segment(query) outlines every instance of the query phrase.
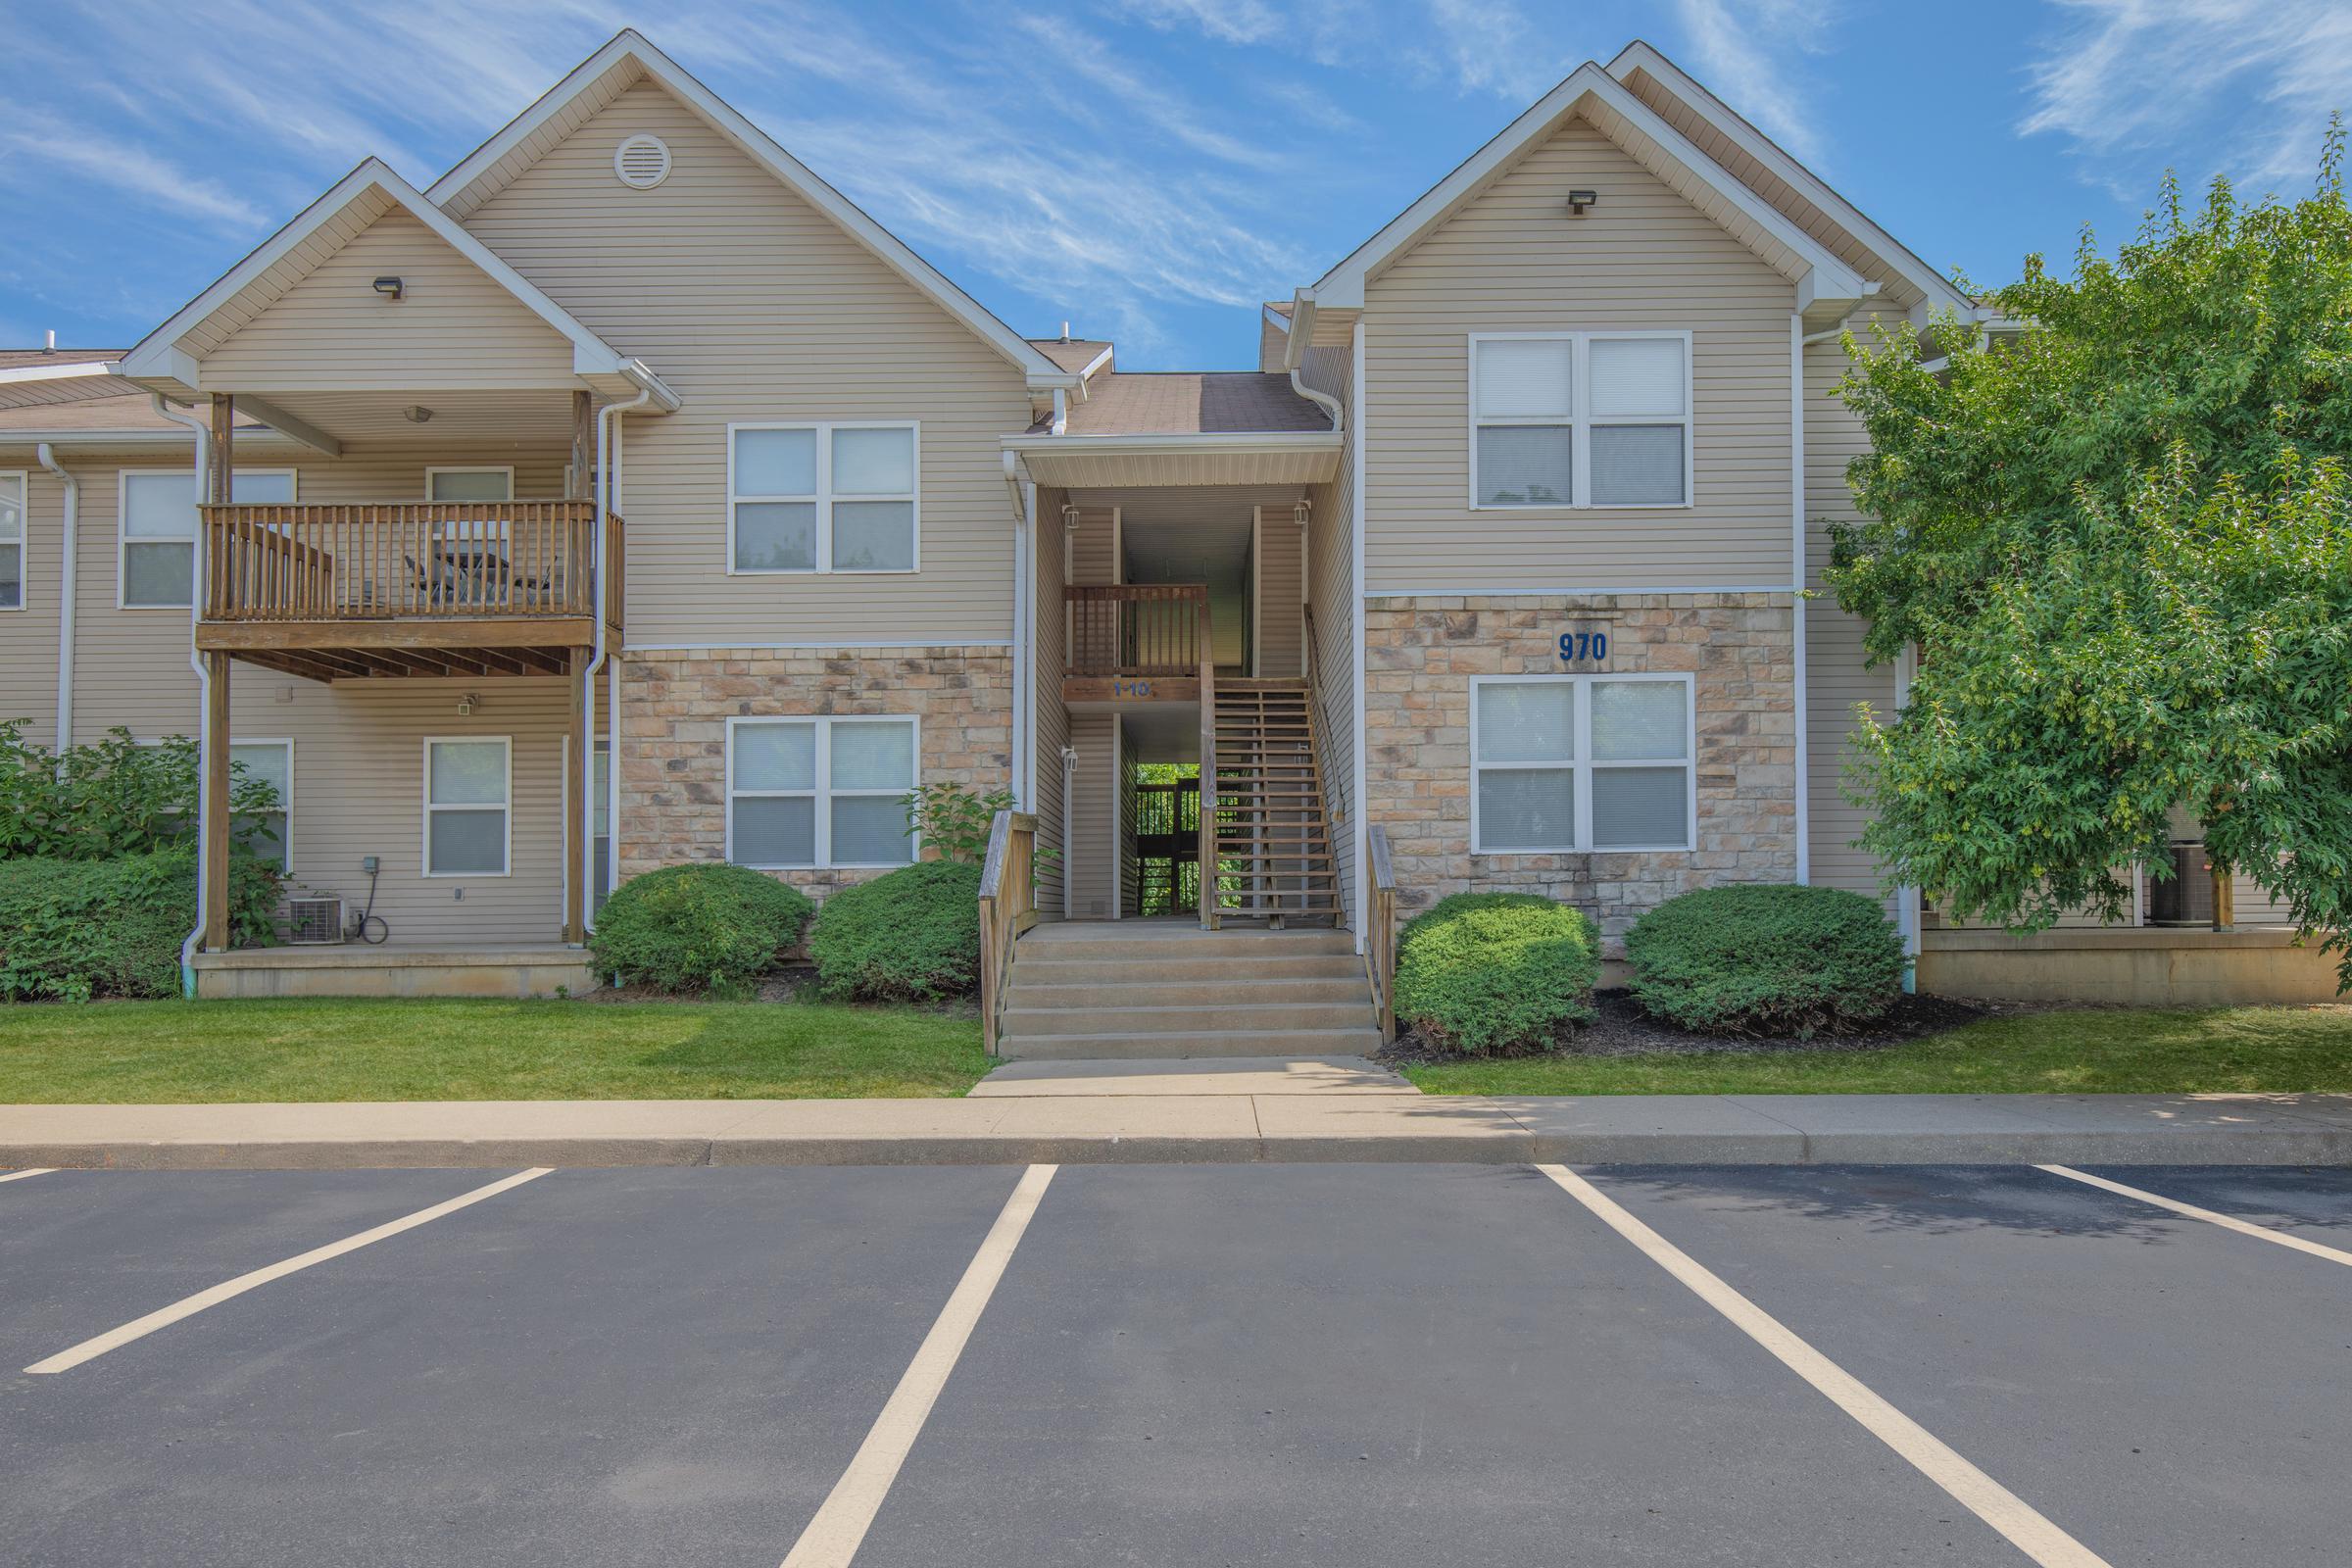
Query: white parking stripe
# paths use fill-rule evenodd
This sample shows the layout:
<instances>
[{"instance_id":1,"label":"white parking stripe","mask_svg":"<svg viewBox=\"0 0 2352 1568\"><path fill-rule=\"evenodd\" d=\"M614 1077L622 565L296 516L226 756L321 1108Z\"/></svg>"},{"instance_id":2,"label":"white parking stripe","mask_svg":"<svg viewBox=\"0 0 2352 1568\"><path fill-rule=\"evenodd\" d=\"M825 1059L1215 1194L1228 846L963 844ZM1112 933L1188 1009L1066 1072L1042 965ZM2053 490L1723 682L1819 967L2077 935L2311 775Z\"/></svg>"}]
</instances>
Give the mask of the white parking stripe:
<instances>
[{"instance_id":1,"label":"white parking stripe","mask_svg":"<svg viewBox=\"0 0 2352 1568\"><path fill-rule=\"evenodd\" d=\"M1536 1167L1932 1481L2044 1568L2110 1568L2105 1561L1828 1358L1620 1205L1563 1165L1546 1164Z\"/></svg>"},{"instance_id":2,"label":"white parking stripe","mask_svg":"<svg viewBox=\"0 0 2352 1568\"><path fill-rule=\"evenodd\" d=\"M22 1169L14 1171L0 1172L0 1183L12 1182L53 1172L55 1168L41 1167Z\"/></svg>"},{"instance_id":3,"label":"white parking stripe","mask_svg":"<svg viewBox=\"0 0 2352 1568\"><path fill-rule=\"evenodd\" d=\"M2352 1253L2230 1215L2187 1203L2063 1165L2041 1164L2035 1168L2186 1216L2345 1265L2352 1266Z\"/></svg>"},{"instance_id":4,"label":"white parking stripe","mask_svg":"<svg viewBox=\"0 0 2352 1568\"><path fill-rule=\"evenodd\" d=\"M847 1568L853 1559L1003 1274L1057 1166L1033 1164L1024 1173L857 1453L783 1563L782 1568Z\"/></svg>"},{"instance_id":5,"label":"white parking stripe","mask_svg":"<svg viewBox=\"0 0 2352 1568\"><path fill-rule=\"evenodd\" d=\"M412 1229L550 1173L551 1167L531 1168L379 1226L216 1285L26 1367L24 1372L35 1375L61 1373L258 1287Z\"/></svg>"}]
</instances>

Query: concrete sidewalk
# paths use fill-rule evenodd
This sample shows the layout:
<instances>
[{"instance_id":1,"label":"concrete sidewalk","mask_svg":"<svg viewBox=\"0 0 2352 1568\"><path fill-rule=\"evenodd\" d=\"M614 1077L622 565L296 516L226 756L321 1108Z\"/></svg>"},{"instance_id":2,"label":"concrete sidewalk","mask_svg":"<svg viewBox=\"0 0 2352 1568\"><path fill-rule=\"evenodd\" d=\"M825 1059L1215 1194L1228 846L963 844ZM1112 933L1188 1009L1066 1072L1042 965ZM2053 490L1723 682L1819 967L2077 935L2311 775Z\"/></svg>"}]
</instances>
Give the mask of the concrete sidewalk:
<instances>
[{"instance_id":1,"label":"concrete sidewalk","mask_svg":"<svg viewBox=\"0 0 2352 1568\"><path fill-rule=\"evenodd\" d=\"M1014 1092L1018 1079L964 1100L540 1102L181 1105L0 1105L0 1165L168 1169L434 1166L1350 1161L1644 1163L1814 1163L2352 1164L2352 1096L1857 1096L1503 1098L1429 1097L1374 1084L1324 1092L1188 1093L1165 1081L1143 1093Z\"/></svg>"}]
</instances>

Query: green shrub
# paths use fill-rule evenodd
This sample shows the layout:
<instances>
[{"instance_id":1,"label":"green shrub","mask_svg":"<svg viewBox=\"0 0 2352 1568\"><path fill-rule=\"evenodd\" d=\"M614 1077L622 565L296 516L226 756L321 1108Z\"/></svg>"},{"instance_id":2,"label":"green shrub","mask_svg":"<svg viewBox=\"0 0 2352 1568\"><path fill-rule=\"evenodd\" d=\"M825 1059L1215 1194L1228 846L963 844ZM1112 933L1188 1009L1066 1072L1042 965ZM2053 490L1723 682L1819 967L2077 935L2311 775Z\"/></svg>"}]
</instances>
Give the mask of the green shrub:
<instances>
[{"instance_id":1,"label":"green shrub","mask_svg":"<svg viewBox=\"0 0 2352 1568\"><path fill-rule=\"evenodd\" d=\"M1695 1032L1806 1038L1883 1016L1900 997L1906 961L1899 936L1876 903L1856 893L1822 886L1735 885L1692 891L1668 900L1639 919L1626 938L1634 997L1652 1014Z\"/></svg>"},{"instance_id":2,"label":"green shrub","mask_svg":"<svg viewBox=\"0 0 2352 1568\"><path fill-rule=\"evenodd\" d=\"M197 869L194 848L183 845L143 855L101 860L24 858L0 860L0 999L80 1001L107 996L156 998L179 995L179 949L196 920ZM273 872L248 855L230 858L230 930L238 945L268 945L278 888Z\"/></svg>"},{"instance_id":3,"label":"green shrub","mask_svg":"<svg viewBox=\"0 0 2352 1568\"><path fill-rule=\"evenodd\" d=\"M600 912L588 944L600 970L669 993L707 991L725 996L745 993L799 941L814 906L804 893L760 872L725 862L677 864L632 878L614 890Z\"/></svg>"},{"instance_id":4,"label":"green shrub","mask_svg":"<svg viewBox=\"0 0 2352 1568\"><path fill-rule=\"evenodd\" d=\"M1593 1018L1592 992L1597 975L1597 933L1591 919L1577 909L1537 895L1464 894L1447 897L1407 924L1399 939L1396 995L1396 1013L1432 1044L1472 1054L1522 1053L1549 1049L1562 1030Z\"/></svg>"},{"instance_id":5,"label":"green shrub","mask_svg":"<svg viewBox=\"0 0 2352 1568\"><path fill-rule=\"evenodd\" d=\"M878 1001L932 1001L976 991L979 971L978 866L947 860L932 860L910 865L832 895L823 905L808 945L824 993L831 998Z\"/></svg>"},{"instance_id":6,"label":"green shrub","mask_svg":"<svg viewBox=\"0 0 2352 1568\"><path fill-rule=\"evenodd\" d=\"M199 748L196 742L177 735L153 744L137 743L126 728L115 727L103 739L56 753L23 739L24 720L0 721L0 859L23 858L105 860L145 854L182 842L192 834L198 804ZM263 845L273 858L282 858L269 816L283 808L273 786L231 761L231 836L243 846Z\"/></svg>"}]
</instances>

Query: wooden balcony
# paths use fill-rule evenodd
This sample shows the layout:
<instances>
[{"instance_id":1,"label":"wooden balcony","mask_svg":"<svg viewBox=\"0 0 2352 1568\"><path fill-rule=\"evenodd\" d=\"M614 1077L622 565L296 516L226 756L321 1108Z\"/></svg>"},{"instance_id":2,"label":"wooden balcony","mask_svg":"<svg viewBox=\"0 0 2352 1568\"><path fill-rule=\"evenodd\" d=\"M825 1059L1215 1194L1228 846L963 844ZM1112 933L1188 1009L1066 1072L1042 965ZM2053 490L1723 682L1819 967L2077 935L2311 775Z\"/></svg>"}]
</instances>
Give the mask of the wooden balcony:
<instances>
[{"instance_id":1,"label":"wooden balcony","mask_svg":"<svg viewBox=\"0 0 2352 1568\"><path fill-rule=\"evenodd\" d=\"M1200 584L1123 584L1064 587L1070 628L1062 688L1065 703L1196 702L1200 700L1211 641L1207 587Z\"/></svg>"},{"instance_id":2,"label":"wooden balcony","mask_svg":"<svg viewBox=\"0 0 2352 1568\"><path fill-rule=\"evenodd\" d=\"M562 673L571 651L594 643L597 578L595 503L569 500L494 503L373 503L339 505L218 505L202 507L205 599L197 630L197 647L289 673L324 680L365 676ZM612 515L605 535L606 618L615 632L621 618L623 521Z\"/></svg>"}]
</instances>

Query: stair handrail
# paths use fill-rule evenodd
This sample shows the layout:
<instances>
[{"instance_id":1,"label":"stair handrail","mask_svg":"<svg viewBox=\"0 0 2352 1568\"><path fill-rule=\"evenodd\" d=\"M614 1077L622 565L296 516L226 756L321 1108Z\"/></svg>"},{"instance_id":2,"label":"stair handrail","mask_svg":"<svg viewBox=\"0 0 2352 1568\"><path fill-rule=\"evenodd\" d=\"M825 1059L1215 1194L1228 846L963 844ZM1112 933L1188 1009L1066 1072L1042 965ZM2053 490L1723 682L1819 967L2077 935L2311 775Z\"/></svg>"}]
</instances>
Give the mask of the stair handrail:
<instances>
[{"instance_id":1,"label":"stair handrail","mask_svg":"<svg viewBox=\"0 0 2352 1568\"><path fill-rule=\"evenodd\" d=\"M1217 809L1215 726L1216 714L1215 672L1209 604L1204 594L1199 603L1197 631L1199 656L1200 765L1200 791L1197 858L1199 862L1198 885L1199 919L1202 929L1217 930L1219 923L1219 862L1216 818Z\"/></svg>"},{"instance_id":2,"label":"stair handrail","mask_svg":"<svg viewBox=\"0 0 2352 1568\"><path fill-rule=\"evenodd\" d=\"M995 812L981 876L978 898L981 1004L985 1049L990 1055L998 1054L1015 940L1036 923L1033 869L1036 815L1006 808Z\"/></svg>"},{"instance_id":3,"label":"stair handrail","mask_svg":"<svg viewBox=\"0 0 2352 1568\"><path fill-rule=\"evenodd\" d=\"M1333 829L1327 849L1334 851L1332 883L1335 901L1345 914L1347 902L1343 878L1339 877L1336 851L1339 841L1337 830L1344 822L1344 813L1334 810L1330 792L1339 787L1340 775L1331 765L1321 707L1321 688L1318 640L1311 605L1301 604L1302 630L1307 687L1306 707L1310 741L1323 797L1320 802L1326 822Z\"/></svg>"},{"instance_id":4,"label":"stair handrail","mask_svg":"<svg viewBox=\"0 0 2352 1568\"><path fill-rule=\"evenodd\" d=\"M1396 886L1386 825L1375 822L1367 829L1371 889L1371 907L1366 924L1366 964L1374 990L1382 1042L1393 1043L1396 1036L1395 999L1396 931Z\"/></svg>"}]
</instances>

